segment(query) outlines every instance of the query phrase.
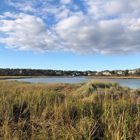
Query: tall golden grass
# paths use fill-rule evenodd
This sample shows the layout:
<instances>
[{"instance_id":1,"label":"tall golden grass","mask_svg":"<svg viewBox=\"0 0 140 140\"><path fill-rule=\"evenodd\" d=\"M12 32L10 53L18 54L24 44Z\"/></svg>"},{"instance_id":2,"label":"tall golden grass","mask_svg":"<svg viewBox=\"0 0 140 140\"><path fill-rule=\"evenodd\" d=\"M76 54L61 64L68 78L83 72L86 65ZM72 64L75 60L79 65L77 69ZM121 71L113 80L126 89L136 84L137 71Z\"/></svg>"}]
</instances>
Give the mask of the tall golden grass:
<instances>
[{"instance_id":1,"label":"tall golden grass","mask_svg":"<svg viewBox=\"0 0 140 140\"><path fill-rule=\"evenodd\" d=\"M41 83L37 84L27 83L29 82L5 81L0 81L0 140L140 140L140 89L133 90L127 87L121 87L119 84L115 83L92 81L87 83L71 84L58 83L54 84L45 84Z\"/></svg>"}]
</instances>

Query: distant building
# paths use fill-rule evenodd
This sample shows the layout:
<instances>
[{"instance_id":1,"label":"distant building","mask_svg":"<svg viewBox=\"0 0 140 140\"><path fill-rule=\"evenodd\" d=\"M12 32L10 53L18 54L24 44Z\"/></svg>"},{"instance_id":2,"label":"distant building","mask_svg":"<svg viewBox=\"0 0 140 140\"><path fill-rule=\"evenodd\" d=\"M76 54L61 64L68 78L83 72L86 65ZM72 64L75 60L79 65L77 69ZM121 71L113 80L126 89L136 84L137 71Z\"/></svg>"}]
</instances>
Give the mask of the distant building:
<instances>
[{"instance_id":1,"label":"distant building","mask_svg":"<svg viewBox=\"0 0 140 140\"><path fill-rule=\"evenodd\" d=\"M84 72L83 75L86 76L89 74L86 72Z\"/></svg>"},{"instance_id":2,"label":"distant building","mask_svg":"<svg viewBox=\"0 0 140 140\"><path fill-rule=\"evenodd\" d=\"M57 75L61 75L61 72L60 71L56 71L55 74Z\"/></svg>"},{"instance_id":3,"label":"distant building","mask_svg":"<svg viewBox=\"0 0 140 140\"><path fill-rule=\"evenodd\" d=\"M117 71L118 76L119 75L122 75L123 73L123 71Z\"/></svg>"},{"instance_id":4,"label":"distant building","mask_svg":"<svg viewBox=\"0 0 140 140\"><path fill-rule=\"evenodd\" d=\"M13 71L12 69L8 69L8 75L10 75L14 72Z\"/></svg>"},{"instance_id":5,"label":"distant building","mask_svg":"<svg viewBox=\"0 0 140 140\"><path fill-rule=\"evenodd\" d=\"M88 72L88 76L90 76L94 74L92 72Z\"/></svg>"},{"instance_id":6,"label":"distant building","mask_svg":"<svg viewBox=\"0 0 140 140\"><path fill-rule=\"evenodd\" d=\"M136 72L136 70L129 70L128 73L131 74L135 74Z\"/></svg>"},{"instance_id":7,"label":"distant building","mask_svg":"<svg viewBox=\"0 0 140 140\"><path fill-rule=\"evenodd\" d=\"M99 73L97 72L94 74L97 76L99 76Z\"/></svg>"},{"instance_id":8,"label":"distant building","mask_svg":"<svg viewBox=\"0 0 140 140\"><path fill-rule=\"evenodd\" d=\"M76 76L80 76L80 73L76 72L75 76L76 74Z\"/></svg>"},{"instance_id":9,"label":"distant building","mask_svg":"<svg viewBox=\"0 0 140 140\"><path fill-rule=\"evenodd\" d=\"M21 74L25 74L26 73L26 69L20 69L19 72Z\"/></svg>"},{"instance_id":10,"label":"distant building","mask_svg":"<svg viewBox=\"0 0 140 140\"><path fill-rule=\"evenodd\" d=\"M107 71L102 72L102 75L106 75L107 76L111 75L111 73Z\"/></svg>"}]
</instances>

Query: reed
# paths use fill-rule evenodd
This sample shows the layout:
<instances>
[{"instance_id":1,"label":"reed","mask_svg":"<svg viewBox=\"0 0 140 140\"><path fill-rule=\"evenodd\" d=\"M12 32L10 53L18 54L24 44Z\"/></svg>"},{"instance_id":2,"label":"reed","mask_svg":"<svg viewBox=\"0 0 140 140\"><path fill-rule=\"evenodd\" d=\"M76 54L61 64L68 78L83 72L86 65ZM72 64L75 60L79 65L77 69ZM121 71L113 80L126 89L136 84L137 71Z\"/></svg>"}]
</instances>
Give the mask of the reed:
<instances>
[{"instance_id":1,"label":"reed","mask_svg":"<svg viewBox=\"0 0 140 140\"><path fill-rule=\"evenodd\" d=\"M73 84L56 83L54 84L44 84L42 83L34 84L26 82L8 81L0 81L0 139L5 140L134 140L140 140L140 89L133 90L129 88L125 87L121 87L119 84L115 83L96 81L92 81L87 83Z\"/></svg>"}]
</instances>

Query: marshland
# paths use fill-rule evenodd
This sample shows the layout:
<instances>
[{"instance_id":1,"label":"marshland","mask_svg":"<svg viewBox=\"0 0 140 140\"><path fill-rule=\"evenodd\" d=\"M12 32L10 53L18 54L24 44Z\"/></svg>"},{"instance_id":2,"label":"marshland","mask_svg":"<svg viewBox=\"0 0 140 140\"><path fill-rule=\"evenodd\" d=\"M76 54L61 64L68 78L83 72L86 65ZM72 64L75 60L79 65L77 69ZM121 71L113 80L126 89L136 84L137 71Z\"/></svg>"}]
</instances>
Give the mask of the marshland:
<instances>
[{"instance_id":1,"label":"marshland","mask_svg":"<svg viewBox=\"0 0 140 140\"><path fill-rule=\"evenodd\" d=\"M8 81L0 81L0 139L3 140L140 140L140 89L133 89L126 87L121 87L118 83L112 82L97 81L93 81L82 83L73 84L61 83L32 83L28 82Z\"/></svg>"}]
</instances>

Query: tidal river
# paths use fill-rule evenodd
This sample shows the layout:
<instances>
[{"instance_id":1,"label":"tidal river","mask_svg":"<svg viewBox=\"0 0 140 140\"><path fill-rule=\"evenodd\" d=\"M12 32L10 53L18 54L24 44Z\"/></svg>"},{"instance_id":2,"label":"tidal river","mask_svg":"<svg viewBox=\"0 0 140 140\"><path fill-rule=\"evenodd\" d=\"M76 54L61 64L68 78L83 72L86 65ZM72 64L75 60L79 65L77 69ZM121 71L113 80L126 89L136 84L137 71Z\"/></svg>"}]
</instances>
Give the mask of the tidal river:
<instances>
[{"instance_id":1,"label":"tidal river","mask_svg":"<svg viewBox=\"0 0 140 140\"><path fill-rule=\"evenodd\" d=\"M105 81L116 82L120 84L121 86L125 86L129 87L133 89L140 88L140 79L100 79L96 78L98 79L93 78L95 79L90 79L83 77L63 78L58 78L54 77L56 78L33 78L17 79L7 79L10 80L25 81L33 83L52 83L56 82L67 83L76 83L87 82L93 80L98 80L98 81L100 80Z\"/></svg>"}]
</instances>

